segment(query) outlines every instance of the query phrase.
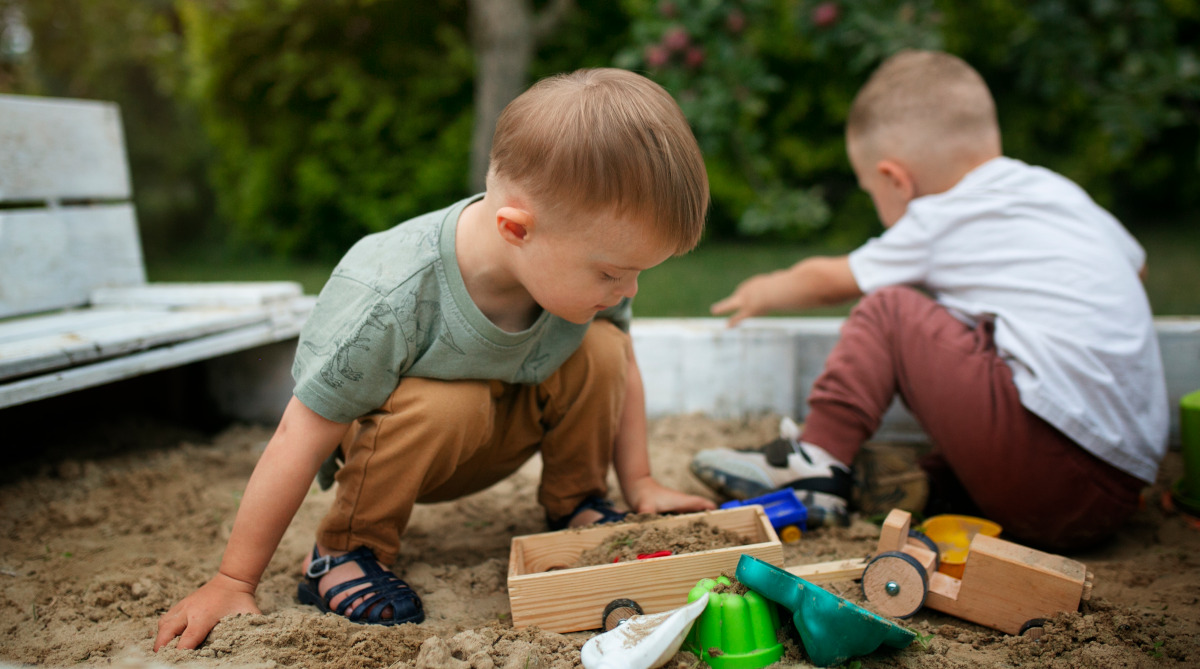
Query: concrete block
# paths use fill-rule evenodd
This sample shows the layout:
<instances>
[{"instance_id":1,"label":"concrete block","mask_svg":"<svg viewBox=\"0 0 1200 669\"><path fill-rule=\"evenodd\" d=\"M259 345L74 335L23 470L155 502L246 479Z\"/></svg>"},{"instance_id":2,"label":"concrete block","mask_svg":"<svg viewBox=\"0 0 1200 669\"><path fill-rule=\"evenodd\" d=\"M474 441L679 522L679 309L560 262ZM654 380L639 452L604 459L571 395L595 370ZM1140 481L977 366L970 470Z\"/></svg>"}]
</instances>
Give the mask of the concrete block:
<instances>
[{"instance_id":1,"label":"concrete block","mask_svg":"<svg viewBox=\"0 0 1200 669\"><path fill-rule=\"evenodd\" d=\"M247 422L268 425L276 425L292 395L294 386L291 371L298 339L291 339L272 343L210 359L203 363L209 392L217 409L228 417Z\"/></svg>"},{"instance_id":2,"label":"concrete block","mask_svg":"<svg viewBox=\"0 0 1200 669\"><path fill-rule=\"evenodd\" d=\"M647 411L650 416L693 413L729 418L768 412L803 419L807 412L807 394L837 340L843 318L751 318L735 328L726 328L724 319L635 319L631 328L635 351L645 386ZM297 340L293 339L219 357L203 363L214 402L223 413L241 420L269 424L277 422L291 395L293 384L290 372ZM1200 317L1163 317L1155 320L1165 367L1172 421L1172 443L1178 443L1178 403L1184 394L1200 388ZM918 423L897 400L885 415L878 438L898 441L919 441L926 438Z\"/></svg>"},{"instance_id":3,"label":"concrete block","mask_svg":"<svg viewBox=\"0 0 1200 669\"><path fill-rule=\"evenodd\" d=\"M837 340L843 318L773 318L749 319L733 329L727 328L724 319L699 318L695 319L636 319L630 328L646 391L648 413L652 416L698 412L718 417L736 417L749 414L771 412L803 419L807 411L807 394ZM1164 317L1155 320L1164 362L1172 420L1172 443L1178 443L1178 401L1184 394L1200 388L1200 317ZM885 415L878 438L899 441L923 440L925 435L916 421L897 400Z\"/></svg>"}]
</instances>

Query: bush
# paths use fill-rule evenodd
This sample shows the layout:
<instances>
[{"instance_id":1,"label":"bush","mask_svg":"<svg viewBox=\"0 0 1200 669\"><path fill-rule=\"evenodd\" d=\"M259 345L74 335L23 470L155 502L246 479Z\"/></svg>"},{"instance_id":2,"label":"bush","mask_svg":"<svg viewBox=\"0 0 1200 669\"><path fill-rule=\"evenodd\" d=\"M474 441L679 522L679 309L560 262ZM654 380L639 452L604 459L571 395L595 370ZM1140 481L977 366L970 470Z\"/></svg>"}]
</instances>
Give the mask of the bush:
<instances>
[{"instance_id":1,"label":"bush","mask_svg":"<svg viewBox=\"0 0 1200 669\"><path fill-rule=\"evenodd\" d=\"M631 30L632 46L617 55L615 63L620 67L648 72L675 96L692 125L708 165L714 212L710 219L710 232L719 236L775 234L800 239L826 225L830 214L819 189L799 189L776 161L763 128L777 112L769 103L770 97L784 88L784 79L768 69L768 63L760 53L760 44L769 33L767 20L771 6L770 0L626 0L623 5L636 19Z\"/></svg>"},{"instance_id":2,"label":"bush","mask_svg":"<svg viewBox=\"0 0 1200 669\"><path fill-rule=\"evenodd\" d=\"M0 92L115 101L120 105L141 236L147 255L197 239L212 216L213 204L205 173L209 148L192 107L179 101L183 42L173 0L0 0ZM21 49L11 50L13 35L23 35Z\"/></svg>"},{"instance_id":3,"label":"bush","mask_svg":"<svg viewBox=\"0 0 1200 669\"><path fill-rule=\"evenodd\" d=\"M713 229L717 234L801 238L819 235L836 245L860 241L879 229L868 199L858 191L844 151L843 125L855 92L884 57L904 48L943 49L963 57L980 71L996 96L1007 154L1057 170L1086 187L1096 199L1127 219L1168 218L1199 205L1200 192L1193 187L1200 173L1200 8L1195 0L1117 2L1113 0L1041 0L1019 4L1000 0L964 3L949 0L873 0L804 2L795 0L625 0L632 19L631 48L616 60L622 66L643 68L678 97L705 149L713 182ZM688 58L693 47L714 55L696 64ZM736 34L717 18L739 16ZM687 50L672 49L680 33L686 35Z\"/></svg>"},{"instance_id":4,"label":"bush","mask_svg":"<svg viewBox=\"0 0 1200 669\"><path fill-rule=\"evenodd\" d=\"M389 227L413 215L447 205L466 194L471 121L472 56L466 41L464 8L459 2L383 3L366 0L244 0L233 4L187 0L181 5L189 46L193 98L200 107L208 133L217 151L210 175L222 216L232 227L234 244L270 250L280 256L337 257L362 235Z\"/></svg>"}]
</instances>

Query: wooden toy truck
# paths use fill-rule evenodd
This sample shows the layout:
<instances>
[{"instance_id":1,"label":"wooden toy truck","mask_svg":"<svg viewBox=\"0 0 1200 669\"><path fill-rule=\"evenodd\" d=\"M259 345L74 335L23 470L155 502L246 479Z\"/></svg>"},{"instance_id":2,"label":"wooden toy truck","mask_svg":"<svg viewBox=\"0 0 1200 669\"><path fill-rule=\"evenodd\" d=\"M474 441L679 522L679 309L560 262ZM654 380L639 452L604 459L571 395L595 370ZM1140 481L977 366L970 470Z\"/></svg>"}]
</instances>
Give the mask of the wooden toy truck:
<instances>
[{"instance_id":1,"label":"wooden toy truck","mask_svg":"<svg viewBox=\"0 0 1200 669\"><path fill-rule=\"evenodd\" d=\"M902 618L910 616L923 606L1011 634L1039 633L1042 623L1057 613L1076 611L1081 601L1090 598L1093 576L1082 563L1060 556L1039 551L1000 539L979 534L971 540L961 580L937 571L938 557L934 544L922 535L910 532L911 514L897 509L889 514L883 525L876 555L866 563L862 576L862 590L872 608L883 614Z\"/></svg>"},{"instance_id":2,"label":"wooden toy truck","mask_svg":"<svg viewBox=\"0 0 1200 669\"><path fill-rule=\"evenodd\" d=\"M821 583L849 579L861 579L863 593L872 609L884 615L903 618L913 615L923 606L1007 633L1040 635L1043 622L1057 613L1076 611L1081 601L1090 599L1093 576L1082 563L981 534L971 540L961 579L937 571L939 557L936 544L921 533L910 530L911 514L895 508L884 521L875 556L868 559L854 559L790 567L786 570L811 582Z\"/></svg>"}]
</instances>

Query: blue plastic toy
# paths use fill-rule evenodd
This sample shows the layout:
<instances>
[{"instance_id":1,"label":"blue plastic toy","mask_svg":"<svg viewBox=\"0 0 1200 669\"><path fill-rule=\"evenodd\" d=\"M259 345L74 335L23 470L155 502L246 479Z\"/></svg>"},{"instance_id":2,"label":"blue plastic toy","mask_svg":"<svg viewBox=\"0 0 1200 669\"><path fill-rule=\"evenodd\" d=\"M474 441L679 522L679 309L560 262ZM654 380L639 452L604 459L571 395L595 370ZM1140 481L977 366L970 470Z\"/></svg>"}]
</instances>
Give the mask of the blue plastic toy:
<instances>
[{"instance_id":1,"label":"blue plastic toy","mask_svg":"<svg viewBox=\"0 0 1200 669\"><path fill-rule=\"evenodd\" d=\"M799 500L791 489L786 488L746 500L738 500L727 502L721 505L721 509L727 509L757 504L763 507L772 525L777 531L782 541L790 543L799 540L802 532L807 530L807 507Z\"/></svg>"}]
</instances>

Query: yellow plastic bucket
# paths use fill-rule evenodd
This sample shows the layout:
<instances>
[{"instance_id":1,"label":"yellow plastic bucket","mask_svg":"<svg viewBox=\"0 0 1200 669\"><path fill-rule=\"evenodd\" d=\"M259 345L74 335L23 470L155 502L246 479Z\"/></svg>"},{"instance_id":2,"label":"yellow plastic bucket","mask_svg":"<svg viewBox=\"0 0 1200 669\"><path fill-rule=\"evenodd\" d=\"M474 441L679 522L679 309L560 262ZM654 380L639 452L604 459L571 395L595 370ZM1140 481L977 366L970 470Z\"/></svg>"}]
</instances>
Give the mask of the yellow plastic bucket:
<instances>
[{"instance_id":1,"label":"yellow plastic bucket","mask_svg":"<svg viewBox=\"0 0 1200 669\"><path fill-rule=\"evenodd\" d=\"M1001 533L1001 526L989 520L972 516L956 515L939 515L928 518L919 528L923 533L938 545L940 556L939 571L955 578L962 578L970 542L975 535L981 533L987 536L996 537Z\"/></svg>"}]
</instances>

